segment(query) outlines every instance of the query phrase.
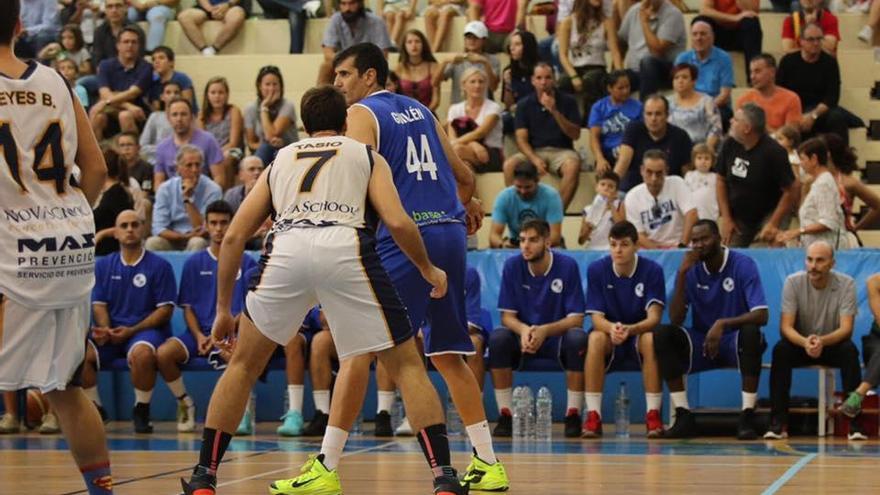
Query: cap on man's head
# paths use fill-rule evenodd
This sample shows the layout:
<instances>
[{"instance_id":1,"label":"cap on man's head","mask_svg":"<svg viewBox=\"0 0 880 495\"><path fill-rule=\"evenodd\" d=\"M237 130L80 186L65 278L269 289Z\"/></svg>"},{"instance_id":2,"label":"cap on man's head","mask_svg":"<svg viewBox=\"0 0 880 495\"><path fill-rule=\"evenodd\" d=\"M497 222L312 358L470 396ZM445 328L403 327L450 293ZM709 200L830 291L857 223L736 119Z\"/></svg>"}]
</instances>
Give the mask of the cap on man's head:
<instances>
[{"instance_id":1,"label":"cap on man's head","mask_svg":"<svg viewBox=\"0 0 880 495\"><path fill-rule=\"evenodd\" d=\"M485 24L481 21L472 21L467 23L464 29L464 35L471 34L479 38L485 39L488 38L488 29Z\"/></svg>"}]
</instances>

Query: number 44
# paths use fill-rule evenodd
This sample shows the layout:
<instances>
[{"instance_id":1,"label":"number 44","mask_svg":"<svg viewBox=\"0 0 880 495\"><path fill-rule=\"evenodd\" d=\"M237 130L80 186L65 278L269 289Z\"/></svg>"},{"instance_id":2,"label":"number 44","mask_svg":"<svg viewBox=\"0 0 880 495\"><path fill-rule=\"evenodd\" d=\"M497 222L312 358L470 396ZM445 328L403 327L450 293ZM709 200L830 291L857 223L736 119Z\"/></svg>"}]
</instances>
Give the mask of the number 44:
<instances>
[{"instance_id":1,"label":"number 44","mask_svg":"<svg viewBox=\"0 0 880 495\"><path fill-rule=\"evenodd\" d=\"M437 166L432 155L429 143L428 138L425 134L420 134L420 143L421 153L417 149L412 137L407 137L407 151L406 164L408 173L415 173L417 181L421 181L423 172L430 175L430 180L438 181L437 172Z\"/></svg>"}]
</instances>

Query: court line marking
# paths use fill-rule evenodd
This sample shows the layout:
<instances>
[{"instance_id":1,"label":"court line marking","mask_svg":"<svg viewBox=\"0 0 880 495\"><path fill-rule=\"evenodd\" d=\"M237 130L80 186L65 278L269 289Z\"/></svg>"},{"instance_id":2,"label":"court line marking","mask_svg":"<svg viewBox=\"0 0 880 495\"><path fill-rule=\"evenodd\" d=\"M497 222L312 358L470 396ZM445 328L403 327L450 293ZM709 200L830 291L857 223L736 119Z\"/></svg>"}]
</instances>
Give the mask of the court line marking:
<instances>
[{"instance_id":1,"label":"court line marking","mask_svg":"<svg viewBox=\"0 0 880 495\"><path fill-rule=\"evenodd\" d=\"M812 453L803 457L794 464L773 483L767 489L762 492L762 495L773 495L782 488L785 484L796 476L798 472L818 456L818 454Z\"/></svg>"}]
</instances>

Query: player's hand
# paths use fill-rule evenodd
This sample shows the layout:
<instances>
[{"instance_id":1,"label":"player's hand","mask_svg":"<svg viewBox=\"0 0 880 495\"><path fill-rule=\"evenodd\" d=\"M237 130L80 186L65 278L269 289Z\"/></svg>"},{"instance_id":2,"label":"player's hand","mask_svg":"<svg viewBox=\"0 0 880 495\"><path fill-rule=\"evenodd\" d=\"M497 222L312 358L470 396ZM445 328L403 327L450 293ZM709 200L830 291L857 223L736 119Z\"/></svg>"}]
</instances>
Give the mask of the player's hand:
<instances>
[{"instance_id":1,"label":"player's hand","mask_svg":"<svg viewBox=\"0 0 880 495\"><path fill-rule=\"evenodd\" d=\"M722 221L720 227L722 244L729 245L732 240L734 233L740 233L733 219L729 217L722 217Z\"/></svg>"},{"instance_id":2,"label":"player's hand","mask_svg":"<svg viewBox=\"0 0 880 495\"><path fill-rule=\"evenodd\" d=\"M532 344L533 334L535 330L535 326L530 326L524 331L520 334L520 338L521 342L520 344L521 350L524 353L531 354L535 352L532 349Z\"/></svg>"},{"instance_id":3,"label":"player's hand","mask_svg":"<svg viewBox=\"0 0 880 495\"><path fill-rule=\"evenodd\" d=\"M121 344L126 342L133 334L133 333L129 327L120 326L108 330L109 337L109 341L113 344Z\"/></svg>"},{"instance_id":4,"label":"player's hand","mask_svg":"<svg viewBox=\"0 0 880 495\"><path fill-rule=\"evenodd\" d=\"M469 235L475 234L481 227L484 215L482 208L482 203L478 198L472 197L470 201L465 205L466 213L467 231Z\"/></svg>"},{"instance_id":5,"label":"player's hand","mask_svg":"<svg viewBox=\"0 0 880 495\"><path fill-rule=\"evenodd\" d=\"M544 325L537 325L533 327L533 331L531 335L530 349L532 353L537 353L545 341L547 337L547 327Z\"/></svg>"},{"instance_id":6,"label":"player's hand","mask_svg":"<svg viewBox=\"0 0 880 495\"><path fill-rule=\"evenodd\" d=\"M446 295L447 289L447 276L445 272L433 265L426 271L422 273L423 278L433 287L430 294L431 298L438 299L442 298Z\"/></svg>"},{"instance_id":7,"label":"player's hand","mask_svg":"<svg viewBox=\"0 0 880 495\"><path fill-rule=\"evenodd\" d=\"M212 345L222 349L230 350L233 344L234 335L236 324L235 319L229 311L218 311L213 324L211 334L211 341Z\"/></svg>"},{"instance_id":8,"label":"player's hand","mask_svg":"<svg viewBox=\"0 0 880 495\"><path fill-rule=\"evenodd\" d=\"M612 343L615 346L621 345L629 336L629 331L628 327L624 326L620 322L616 322L613 327L610 335Z\"/></svg>"},{"instance_id":9,"label":"player's hand","mask_svg":"<svg viewBox=\"0 0 880 495\"><path fill-rule=\"evenodd\" d=\"M724 326L720 321L716 321L707 333L704 341L703 352L704 356L710 359L715 359L717 356L719 351L720 341L723 334Z\"/></svg>"},{"instance_id":10,"label":"player's hand","mask_svg":"<svg viewBox=\"0 0 880 495\"><path fill-rule=\"evenodd\" d=\"M109 328L103 327L93 326L91 329L91 336L93 341L98 345L105 345L109 340Z\"/></svg>"},{"instance_id":11,"label":"player's hand","mask_svg":"<svg viewBox=\"0 0 880 495\"><path fill-rule=\"evenodd\" d=\"M206 356L211 351L213 347L212 343L211 338L200 333L196 336L197 346L197 351L200 356Z\"/></svg>"},{"instance_id":12,"label":"player's hand","mask_svg":"<svg viewBox=\"0 0 880 495\"><path fill-rule=\"evenodd\" d=\"M684 255L682 262L679 268L679 273L685 273L692 267L699 262L699 255L697 251L693 250L688 250Z\"/></svg>"}]
</instances>

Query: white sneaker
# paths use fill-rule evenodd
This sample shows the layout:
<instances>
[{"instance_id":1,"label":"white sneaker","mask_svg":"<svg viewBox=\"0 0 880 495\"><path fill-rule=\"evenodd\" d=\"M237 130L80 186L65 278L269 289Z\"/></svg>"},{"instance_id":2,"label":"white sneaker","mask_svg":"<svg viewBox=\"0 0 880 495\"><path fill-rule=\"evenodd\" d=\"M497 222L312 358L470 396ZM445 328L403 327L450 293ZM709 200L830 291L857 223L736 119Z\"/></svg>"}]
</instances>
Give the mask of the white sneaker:
<instances>
[{"instance_id":1,"label":"white sneaker","mask_svg":"<svg viewBox=\"0 0 880 495\"><path fill-rule=\"evenodd\" d=\"M56 434L61 432L57 417L52 413L50 412L45 414L42 418L41 424L37 431L41 434Z\"/></svg>"},{"instance_id":2,"label":"white sneaker","mask_svg":"<svg viewBox=\"0 0 880 495\"><path fill-rule=\"evenodd\" d=\"M196 422L195 418L196 414L196 410L193 399L189 397L186 397L182 400L178 401L177 422L177 432L193 432L196 428Z\"/></svg>"},{"instance_id":3,"label":"white sneaker","mask_svg":"<svg viewBox=\"0 0 880 495\"><path fill-rule=\"evenodd\" d=\"M407 418L405 417L402 422L395 430L395 436L412 436L413 432L412 428Z\"/></svg>"},{"instance_id":4,"label":"white sneaker","mask_svg":"<svg viewBox=\"0 0 880 495\"><path fill-rule=\"evenodd\" d=\"M871 0L866 0L864 1L860 1L855 3L848 7L845 11L846 13L855 14L860 14L867 13L870 9Z\"/></svg>"},{"instance_id":5,"label":"white sneaker","mask_svg":"<svg viewBox=\"0 0 880 495\"><path fill-rule=\"evenodd\" d=\"M14 415L6 413L0 418L0 434L5 434L18 433L21 427L19 419Z\"/></svg>"},{"instance_id":6,"label":"white sneaker","mask_svg":"<svg viewBox=\"0 0 880 495\"><path fill-rule=\"evenodd\" d=\"M847 435L848 440L853 441L861 441L868 440L868 438L863 432L859 431L852 431Z\"/></svg>"},{"instance_id":7,"label":"white sneaker","mask_svg":"<svg viewBox=\"0 0 880 495\"><path fill-rule=\"evenodd\" d=\"M859 40L867 44L871 44L873 40L874 34L873 28L872 27L865 25L859 32L857 36Z\"/></svg>"},{"instance_id":8,"label":"white sneaker","mask_svg":"<svg viewBox=\"0 0 880 495\"><path fill-rule=\"evenodd\" d=\"M215 56L217 53L216 49L212 46L209 45L202 49L201 54L204 56Z\"/></svg>"}]
</instances>

